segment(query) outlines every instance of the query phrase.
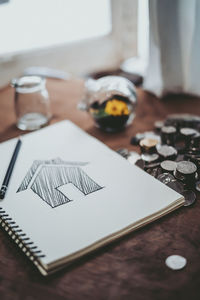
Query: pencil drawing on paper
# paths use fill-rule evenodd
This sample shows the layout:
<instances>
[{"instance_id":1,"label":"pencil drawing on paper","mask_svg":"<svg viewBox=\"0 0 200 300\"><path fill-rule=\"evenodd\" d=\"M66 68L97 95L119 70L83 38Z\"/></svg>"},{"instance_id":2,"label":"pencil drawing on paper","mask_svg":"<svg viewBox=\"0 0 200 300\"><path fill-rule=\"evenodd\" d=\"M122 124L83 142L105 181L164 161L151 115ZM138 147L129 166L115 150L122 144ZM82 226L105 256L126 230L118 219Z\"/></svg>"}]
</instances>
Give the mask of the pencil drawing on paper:
<instances>
[{"instance_id":1,"label":"pencil drawing on paper","mask_svg":"<svg viewBox=\"0 0 200 300\"><path fill-rule=\"evenodd\" d=\"M21 192L29 188L35 193L44 201L53 208L71 201L75 199L69 199L69 197L59 190L60 187L69 183L70 183L85 195L95 192L103 188L99 185L86 174L80 167L86 165L89 163L77 162L70 162L64 161L59 158L50 160L35 160L23 180L17 191L17 192Z\"/></svg>"}]
</instances>

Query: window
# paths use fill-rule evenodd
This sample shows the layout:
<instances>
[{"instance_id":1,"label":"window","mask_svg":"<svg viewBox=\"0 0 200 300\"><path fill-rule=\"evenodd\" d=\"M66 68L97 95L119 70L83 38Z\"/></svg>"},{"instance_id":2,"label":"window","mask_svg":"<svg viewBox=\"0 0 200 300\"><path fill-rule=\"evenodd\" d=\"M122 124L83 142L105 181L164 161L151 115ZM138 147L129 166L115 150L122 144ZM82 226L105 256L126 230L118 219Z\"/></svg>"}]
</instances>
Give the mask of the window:
<instances>
[{"instance_id":1,"label":"window","mask_svg":"<svg viewBox=\"0 0 200 300\"><path fill-rule=\"evenodd\" d=\"M137 31L138 25L138 2L148 0L49 0L11 0L7 3L0 5L0 20L1 36L0 59L0 85L8 82L12 77L17 76L22 73L25 68L32 66L45 66L71 72L79 75L83 73L109 68L113 68L117 66L127 57L138 55L137 43L138 39Z\"/></svg>"},{"instance_id":2,"label":"window","mask_svg":"<svg viewBox=\"0 0 200 300\"><path fill-rule=\"evenodd\" d=\"M0 11L0 28L5 28L2 31L1 40L0 57L5 54L12 53L18 53L46 47L58 46L62 44L75 42L108 34L111 32L110 4L109 0L93 1L95 0L85 0L83 1L77 0L11 0L9 4L1 6Z\"/></svg>"}]
</instances>

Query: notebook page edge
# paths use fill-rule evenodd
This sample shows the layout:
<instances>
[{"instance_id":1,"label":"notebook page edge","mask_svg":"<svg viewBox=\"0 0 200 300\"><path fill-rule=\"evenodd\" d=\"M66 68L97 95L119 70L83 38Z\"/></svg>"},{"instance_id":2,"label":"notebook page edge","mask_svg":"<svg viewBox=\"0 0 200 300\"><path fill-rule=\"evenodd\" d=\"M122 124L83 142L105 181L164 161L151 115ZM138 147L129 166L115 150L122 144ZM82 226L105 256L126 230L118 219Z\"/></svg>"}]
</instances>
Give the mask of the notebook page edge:
<instances>
[{"instance_id":1,"label":"notebook page edge","mask_svg":"<svg viewBox=\"0 0 200 300\"><path fill-rule=\"evenodd\" d=\"M48 273L54 273L54 268L56 269L55 272L56 271L63 268L77 259L83 257L83 256L92 252L128 234L140 228L145 226L150 223L156 220L181 207L185 202L185 198L181 195L180 194L181 197L175 201L170 205L169 205L164 209L160 210L157 212L152 214L147 217L140 220L106 237L95 242L89 246L76 252L72 254L57 260L51 263L47 264L43 264L41 259L41 263L47 272Z\"/></svg>"}]
</instances>

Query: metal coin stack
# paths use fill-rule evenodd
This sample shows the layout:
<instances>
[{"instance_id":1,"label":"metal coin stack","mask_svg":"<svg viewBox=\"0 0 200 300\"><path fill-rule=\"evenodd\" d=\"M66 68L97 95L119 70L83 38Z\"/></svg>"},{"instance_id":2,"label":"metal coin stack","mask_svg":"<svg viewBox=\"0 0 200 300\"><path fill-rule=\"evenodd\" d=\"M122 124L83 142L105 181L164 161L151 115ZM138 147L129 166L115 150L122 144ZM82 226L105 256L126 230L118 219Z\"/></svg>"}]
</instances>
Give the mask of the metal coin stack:
<instances>
[{"instance_id":1,"label":"metal coin stack","mask_svg":"<svg viewBox=\"0 0 200 300\"><path fill-rule=\"evenodd\" d=\"M165 144L170 145L174 145L175 141L175 137L176 129L174 126L163 126L161 129L161 135L162 143Z\"/></svg>"},{"instance_id":2,"label":"metal coin stack","mask_svg":"<svg viewBox=\"0 0 200 300\"><path fill-rule=\"evenodd\" d=\"M129 161L135 161L135 165L141 168L145 171L184 196L185 198L185 206L189 206L195 202L197 193L200 193L200 117L198 116L186 114L174 114L169 116L164 120L155 121L155 132L146 132L137 134L131 138L131 144L135 146L138 145L140 148L140 157L136 157L133 151L127 155Z\"/></svg>"}]
</instances>

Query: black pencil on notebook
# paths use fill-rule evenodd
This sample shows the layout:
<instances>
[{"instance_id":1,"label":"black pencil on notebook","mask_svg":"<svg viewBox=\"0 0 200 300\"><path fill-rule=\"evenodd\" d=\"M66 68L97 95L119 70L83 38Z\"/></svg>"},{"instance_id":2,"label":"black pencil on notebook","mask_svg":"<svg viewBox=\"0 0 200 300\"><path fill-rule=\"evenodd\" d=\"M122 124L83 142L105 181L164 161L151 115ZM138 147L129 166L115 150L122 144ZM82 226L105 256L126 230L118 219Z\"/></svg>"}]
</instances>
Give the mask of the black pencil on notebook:
<instances>
[{"instance_id":1,"label":"black pencil on notebook","mask_svg":"<svg viewBox=\"0 0 200 300\"><path fill-rule=\"evenodd\" d=\"M0 194L0 199L4 199L9 183L13 170L18 154L20 149L21 145L22 142L20 138L19 138L16 145L10 162L5 176L1 187Z\"/></svg>"}]
</instances>

